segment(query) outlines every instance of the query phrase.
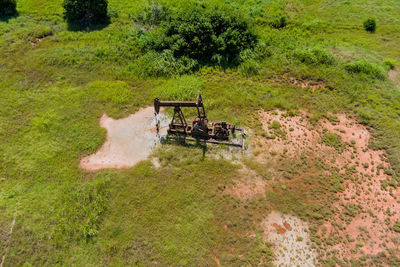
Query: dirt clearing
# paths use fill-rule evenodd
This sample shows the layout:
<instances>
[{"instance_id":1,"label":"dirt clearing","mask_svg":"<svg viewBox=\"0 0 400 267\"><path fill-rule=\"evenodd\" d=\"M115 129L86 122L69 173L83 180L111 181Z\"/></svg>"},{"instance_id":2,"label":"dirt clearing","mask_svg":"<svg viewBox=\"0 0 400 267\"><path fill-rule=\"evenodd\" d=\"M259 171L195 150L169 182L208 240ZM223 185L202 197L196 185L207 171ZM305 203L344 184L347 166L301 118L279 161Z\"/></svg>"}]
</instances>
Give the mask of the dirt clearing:
<instances>
[{"instance_id":1,"label":"dirt clearing","mask_svg":"<svg viewBox=\"0 0 400 267\"><path fill-rule=\"evenodd\" d=\"M99 151L82 159L79 165L83 168L90 171L96 171L105 168L128 168L145 159L150 155L152 150L160 142L160 137L166 134L166 127L168 123L164 116L160 113L158 116L161 123L160 128L160 136L157 135L156 126L156 121L153 107L142 108L142 109L126 118L116 120L109 117L104 113L100 120L100 126L107 130L107 140Z\"/></svg>"},{"instance_id":2,"label":"dirt clearing","mask_svg":"<svg viewBox=\"0 0 400 267\"><path fill-rule=\"evenodd\" d=\"M313 230L309 231L313 245L318 255L313 257L308 244L298 241L289 228L295 229L289 219L306 229L305 225L290 216L272 212L263 223L265 239L276 245L277 265L290 266L295 262L302 266L311 266L314 258L319 261L334 257L343 262L362 259L370 263L377 260L382 255L392 255L400 252L400 234L397 229L400 219L400 188L396 186L395 175L383 150L374 150L369 147L372 137L367 127L358 123L353 119L343 114L326 114L317 121L305 113L290 114L284 111L275 110L267 112L259 110L258 119L261 124L261 129L251 142L253 153L249 167L241 169L242 175L224 191L243 201L250 201L270 190L283 195L291 194L297 196L306 205L317 207L311 214ZM305 255L300 255L299 248L303 248ZM290 227L285 226L285 219ZM259 176L265 174L267 179ZM303 236L299 240L308 239ZM291 258L298 259L291 262Z\"/></svg>"},{"instance_id":3,"label":"dirt clearing","mask_svg":"<svg viewBox=\"0 0 400 267\"><path fill-rule=\"evenodd\" d=\"M232 195L242 200L246 200L254 197L258 195L262 195L265 191L267 187L268 181L259 176L258 176L256 172L244 166L239 170L240 179L235 180L233 185L226 188L224 192Z\"/></svg>"},{"instance_id":4,"label":"dirt clearing","mask_svg":"<svg viewBox=\"0 0 400 267\"><path fill-rule=\"evenodd\" d=\"M343 114L330 115L321 119L314 125L310 124L306 114L292 115L279 111L268 112L260 111L259 119L265 132L264 137L256 140L256 160L261 163L274 162L270 172L275 173L273 180L292 190L310 190L310 202L313 198L311 178L316 173L315 168L303 166L313 166L318 165L318 181L323 182L335 183L336 200L331 208L333 214L329 217L324 218L325 222L317 231L318 239L322 241L320 245L322 257L333 255L340 259L357 259L363 256L373 256L382 253L388 253L400 247L400 233L394 232L394 226L400 219L400 202L398 198L400 191L398 187L392 186L393 172L383 150L369 149L369 143L372 138L367 128ZM319 203L316 198L313 203Z\"/></svg>"}]
</instances>

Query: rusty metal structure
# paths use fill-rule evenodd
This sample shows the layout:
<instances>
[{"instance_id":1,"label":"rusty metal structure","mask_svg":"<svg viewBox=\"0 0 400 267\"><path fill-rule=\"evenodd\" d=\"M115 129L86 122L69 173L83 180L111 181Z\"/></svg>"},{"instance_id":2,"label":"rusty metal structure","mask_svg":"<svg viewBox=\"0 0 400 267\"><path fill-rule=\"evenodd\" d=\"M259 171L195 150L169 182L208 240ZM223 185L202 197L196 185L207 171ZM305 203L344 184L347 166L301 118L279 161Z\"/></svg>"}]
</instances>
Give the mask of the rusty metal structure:
<instances>
[{"instance_id":1,"label":"rusty metal structure","mask_svg":"<svg viewBox=\"0 0 400 267\"><path fill-rule=\"evenodd\" d=\"M176 137L182 137L189 141L193 141L197 140L201 142L230 145L244 148L244 137L245 135L242 129L236 128L235 126L224 121L209 123L206 114L200 91L199 90L196 101L162 101L157 98L154 99L154 107L156 116L159 112L161 107L174 107L174 113L167 132L169 136ZM182 111L181 107L191 107L197 109L197 117L193 120L191 124L188 124ZM240 134L240 142L233 142L229 141L238 133Z\"/></svg>"}]
</instances>

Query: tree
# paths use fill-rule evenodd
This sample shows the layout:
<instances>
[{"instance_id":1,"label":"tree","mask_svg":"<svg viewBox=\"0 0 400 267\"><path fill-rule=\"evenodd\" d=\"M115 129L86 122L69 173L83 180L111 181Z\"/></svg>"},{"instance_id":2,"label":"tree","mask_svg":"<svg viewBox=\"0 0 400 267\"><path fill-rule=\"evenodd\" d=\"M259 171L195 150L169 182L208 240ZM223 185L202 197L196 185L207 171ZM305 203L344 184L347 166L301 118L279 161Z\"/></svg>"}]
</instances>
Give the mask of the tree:
<instances>
[{"instance_id":1,"label":"tree","mask_svg":"<svg viewBox=\"0 0 400 267\"><path fill-rule=\"evenodd\" d=\"M257 38L255 34L251 32L250 28L247 22L239 17L238 15L217 10L206 10L199 8L195 8L187 12L180 12L169 17L164 21L156 31L142 38L144 40L143 47L146 50L154 50L160 52L170 50L176 58L186 57L197 61L202 64L212 63L223 64L237 64L240 52L246 49L254 48L257 43Z\"/></svg>"},{"instance_id":2,"label":"tree","mask_svg":"<svg viewBox=\"0 0 400 267\"><path fill-rule=\"evenodd\" d=\"M369 32L374 33L376 30L376 20L372 18L368 18L364 23L363 25L365 30Z\"/></svg>"},{"instance_id":3,"label":"tree","mask_svg":"<svg viewBox=\"0 0 400 267\"><path fill-rule=\"evenodd\" d=\"M108 19L107 10L107 0L65 0L63 5L64 9L64 18L67 20L68 24L73 25L84 28L99 24L107 23Z\"/></svg>"},{"instance_id":4,"label":"tree","mask_svg":"<svg viewBox=\"0 0 400 267\"><path fill-rule=\"evenodd\" d=\"M0 16L10 16L16 14L16 0L0 0Z\"/></svg>"}]
</instances>

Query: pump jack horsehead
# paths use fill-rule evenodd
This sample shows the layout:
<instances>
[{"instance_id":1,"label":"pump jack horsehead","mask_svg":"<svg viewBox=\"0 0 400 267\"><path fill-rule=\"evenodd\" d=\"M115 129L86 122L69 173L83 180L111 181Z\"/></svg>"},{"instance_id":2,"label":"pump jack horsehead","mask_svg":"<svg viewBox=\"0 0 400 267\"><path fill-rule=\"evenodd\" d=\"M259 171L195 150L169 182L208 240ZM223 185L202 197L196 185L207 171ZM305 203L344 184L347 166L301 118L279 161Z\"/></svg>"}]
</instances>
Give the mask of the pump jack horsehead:
<instances>
[{"instance_id":1,"label":"pump jack horsehead","mask_svg":"<svg viewBox=\"0 0 400 267\"><path fill-rule=\"evenodd\" d=\"M222 144L244 148L244 140L245 134L243 130L235 127L234 125L225 122L225 121L209 123L206 114L201 95L199 90L196 101L162 101L157 98L154 99L154 103L155 115L159 114L160 107L174 107L174 113L167 132L169 137L182 137L188 141L197 141L216 144ZM187 123L181 108L183 107L192 107L197 109L197 116L193 121L191 125ZM229 141L238 132L240 132L240 140L238 143Z\"/></svg>"}]
</instances>

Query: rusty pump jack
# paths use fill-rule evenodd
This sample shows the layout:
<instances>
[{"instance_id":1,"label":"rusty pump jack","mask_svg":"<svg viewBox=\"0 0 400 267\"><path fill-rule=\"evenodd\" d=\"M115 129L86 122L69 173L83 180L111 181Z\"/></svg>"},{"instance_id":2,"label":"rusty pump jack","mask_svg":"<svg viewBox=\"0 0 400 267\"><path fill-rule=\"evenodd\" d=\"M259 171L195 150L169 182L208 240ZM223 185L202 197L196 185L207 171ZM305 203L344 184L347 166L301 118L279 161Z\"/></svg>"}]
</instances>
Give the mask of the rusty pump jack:
<instances>
[{"instance_id":1,"label":"rusty pump jack","mask_svg":"<svg viewBox=\"0 0 400 267\"><path fill-rule=\"evenodd\" d=\"M201 95L199 90L196 101L161 101L157 98L154 99L154 103L155 115L159 114L160 107L174 107L174 113L167 132L169 136L181 136L189 141L193 141L197 140L201 142L230 145L244 148L244 137L245 135L243 130L235 127L234 125L224 122L225 121L209 123L206 114ZM181 107L193 107L197 109L197 116L193 121L191 125L188 125L181 109ZM234 136L236 131L241 133L241 138L239 143L229 142L230 136ZM195 139L185 137L190 136Z\"/></svg>"}]
</instances>

